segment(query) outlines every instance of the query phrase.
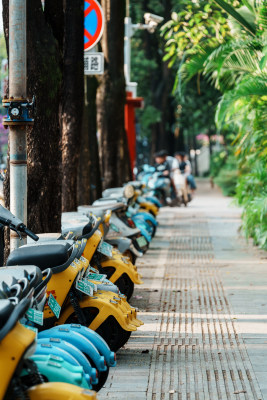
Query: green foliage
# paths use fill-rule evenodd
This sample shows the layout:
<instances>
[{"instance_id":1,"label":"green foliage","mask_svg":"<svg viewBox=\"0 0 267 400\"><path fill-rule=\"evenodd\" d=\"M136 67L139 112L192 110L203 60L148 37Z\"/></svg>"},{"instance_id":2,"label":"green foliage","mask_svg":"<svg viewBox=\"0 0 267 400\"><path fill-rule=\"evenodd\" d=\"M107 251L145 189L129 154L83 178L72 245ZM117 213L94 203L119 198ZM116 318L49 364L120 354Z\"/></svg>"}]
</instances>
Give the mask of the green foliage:
<instances>
[{"instance_id":1,"label":"green foliage","mask_svg":"<svg viewBox=\"0 0 267 400\"><path fill-rule=\"evenodd\" d=\"M215 130L214 118L215 114L215 105L219 98L219 92L206 80L204 80L201 74L204 62L209 54L221 43L229 32L229 28L227 24L226 16L216 4L214 1L208 2L196 2L192 3L184 0L172 14L172 18L162 28L162 35L166 41L164 60L169 61L169 66L177 69L173 93L176 97L181 107L181 111L178 116L178 125L183 128L184 135L187 137L187 145L193 144L192 139L197 135L201 133L214 134ZM189 65L188 61L189 59L193 61Z\"/></svg>"},{"instance_id":2,"label":"green foliage","mask_svg":"<svg viewBox=\"0 0 267 400\"><path fill-rule=\"evenodd\" d=\"M203 16L204 10L201 2L195 6L201 8L202 18L198 20L197 32L206 32L201 36L189 35L187 42L182 42L178 33L190 29L185 14L180 14L165 25L165 31L167 58L173 62L173 58L180 59L177 76L178 95L186 96L189 81L196 76L202 75L222 93L222 97L217 107L216 114L216 120L217 128L221 131L234 133L235 137L232 146L235 156L231 156L226 159L223 153L213 156L211 175L216 177L215 181L222 189L225 194L230 195L235 193L239 203L243 208L243 228L247 236L251 236L257 244L267 250L267 140L266 136L267 118L267 9L265 0L242 0L238 2L219 0L215 0L211 3L211 9L216 2L229 16L226 22L229 28L221 31L224 35L221 42L217 40L213 25L209 26L209 32L205 31ZM225 21L220 20L220 30Z\"/></svg>"},{"instance_id":3,"label":"green foliage","mask_svg":"<svg viewBox=\"0 0 267 400\"><path fill-rule=\"evenodd\" d=\"M140 123L141 131L141 136L146 138L151 142L151 134L152 126L159 122L164 111L161 107L160 103L164 76L163 58L164 46L164 40L160 34L160 30L156 29L155 33L151 34L144 30L137 30L131 40L131 80L138 83L138 95L144 98L144 110L137 110L137 116ZM145 2L140 2L140 0L130 0L130 14L133 23L144 23L144 13L149 12L163 16L166 12L163 0L149 0ZM176 73L173 71L167 71L170 76ZM171 130L171 126L166 126L167 131ZM173 4L175 4L176 0L173 0Z\"/></svg>"},{"instance_id":4,"label":"green foliage","mask_svg":"<svg viewBox=\"0 0 267 400\"><path fill-rule=\"evenodd\" d=\"M220 8L213 1L209 3L203 2L196 2L186 5L181 11L172 13L172 19L165 24L162 28L162 34L166 41L166 45L165 50L167 54L165 55L164 59L169 61L169 65L172 66L177 60L177 58L182 58L184 52L188 51L194 47L199 45L203 42L209 41L210 46L222 43L225 36L229 30L226 19Z\"/></svg>"},{"instance_id":5,"label":"green foliage","mask_svg":"<svg viewBox=\"0 0 267 400\"><path fill-rule=\"evenodd\" d=\"M210 168L210 176L213 178L217 177L220 171L225 164L227 159L227 152L224 148L222 151L215 152L211 157Z\"/></svg>"},{"instance_id":6,"label":"green foliage","mask_svg":"<svg viewBox=\"0 0 267 400\"><path fill-rule=\"evenodd\" d=\"M7 58L6 46L5 41L4 34L2 34L4 33L0 34L0 60Z\"/></svg>"},{"instance_id":7,"label":"green foliage","mask_svg":"<svg viewBox=\"0 0 267 400\"><path fill-rule=\"evenodd\" d=\"M205 81L200 79L199 83L197 78L193 78L187 85L187 89L180 98L180 105L181 113L177 117L177 123L184 129L184 133L190 142L193 137L201 133L210 135L215 133L216 129L214 121L215 108L214 101L218 101L220 93ZM199 86L199 92L195 91L197 86Z\"/></svg>"},{"instance_id":8,"label":"green foliage","mask_svg":"<svg viewBox=\"0 0 267 400\"><path fill-rule=\"evenodd\" d=\"M158 109L153 106L148 104L142 113L140 113L140 123L142 127L142 129L141 136L150 139L151 134L150 133L151 129L151 125L156 124L154 123L160 122L161 118L161 113Z\"/></svg>"},{"instance_id":9,"label":"green foliage","mask_svg":"<svg viewBox=\"0 0 267 400\"><path fill-rule=\"evenodd\" d=\"M215 1L219 6L236 20L248 33L254 36L256 32L255 27L249 23L247 19L245 18L233 7L225 1L223 0L215 0Z\"/></svg>"},{"instance_id":10,"label":"green foliage","mask_svg":"<svg viewBox=\"0 0 267 400\"><path fill-rule=\"evenodd\" d=\"M251 199L251 201L245 204L241 204L245 207L243 214L243 229L247 237L252 237L255 244L266 250L267 250L267 191L265 191L258 196Z\"/></svg>"},{"instance_id":11,"label":"green foliage","mask_svg":"<svg viewBox=\"0 0 267 400\"><path fill-rule=\"evenodd\" d=\"M214 180L215 183L221 188L224 195L229 196L234 196L236 192L236 188L238 176L238 172L236 160L233 156L231 156L226 159L225 163Z\"/></svg>"}]
</instances>

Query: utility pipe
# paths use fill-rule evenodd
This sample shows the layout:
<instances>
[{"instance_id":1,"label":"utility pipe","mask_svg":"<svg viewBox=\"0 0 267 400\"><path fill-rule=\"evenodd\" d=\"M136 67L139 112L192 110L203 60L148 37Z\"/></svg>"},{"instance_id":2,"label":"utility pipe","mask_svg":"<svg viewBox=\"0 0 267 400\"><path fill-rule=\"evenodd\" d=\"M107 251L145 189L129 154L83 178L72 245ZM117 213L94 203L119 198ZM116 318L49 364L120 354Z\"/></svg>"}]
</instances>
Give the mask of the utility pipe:
<instances>
[{"instance_id":1,"label":"utility pipe","mask_svg":"<svg viewBox=\"0 0 267 400\"><path fill-rule=\"evenodd\" d=\"M21 98L26 99L27 92L26 87L26 0L10 0L9 3L9 97L14 99ZM10 141L10 211L27 225L27 154L26 131L26 125L10 125L9 129ZM26 243L26 237L21 242L16 233L11 231L10 240L10 247L11 251Z\"/></svg>"}]
</instances>

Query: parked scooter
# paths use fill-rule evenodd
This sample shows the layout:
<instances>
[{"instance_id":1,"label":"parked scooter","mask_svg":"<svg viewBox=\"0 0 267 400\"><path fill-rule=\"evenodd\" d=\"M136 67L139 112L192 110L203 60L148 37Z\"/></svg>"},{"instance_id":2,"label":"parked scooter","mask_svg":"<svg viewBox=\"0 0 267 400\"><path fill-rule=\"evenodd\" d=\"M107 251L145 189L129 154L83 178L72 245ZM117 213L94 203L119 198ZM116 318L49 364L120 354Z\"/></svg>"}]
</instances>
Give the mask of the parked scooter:
<instances>
[{"instance_id":1,"label":"parked scooter","mask_svg":"<svg viewBox=\"0 0 267 400\"><path fill-rule=\"evenodd\" d=\"M127 215L130 216L134 223L142 223L145 230L153 237L155 234L156 228L158 224L155 217L158 213L158 206L153 203L143 196L141 191L131 184L127 184L124 188L120 188L106 189L103 193L103 198L121 200L125 194L125 189L131 188L134 190L128 190L129 193L127 201L128 208L127 209ZM150 236L147 240L150 241Z\"/></svg>"},{"instance_id":2,"label":"parked scooter","mask_svg":"<svg viewBox=\"0 0 267 400\"><path fill-rule=\"evenodd\" d=\"M170 179L163 175L161 171L159 166L156 171L155 167L147 165L144 165L141 172L138 174L138 178L141 182L145 183L149 191L149 195L157 197L162 205L166 205L170 201L171 193L171 183ZM162 166L162 167L164 171L164 166Z\"/></svg>"},{"instance_id":3,"label":"parked scooter","mask_svg":"<svg viewBox=\"0 0 267 400\"><path fill-rule=\"evenodd\" d=\"M140 205L134 202L135 191L132 185L127 185L122 188L116 188L108 189L102 193L105 197L94 202L94 205L107 204L110 202L122 202L127 206L127 210L124 215L120 215L119 218L125 223L129 226L132 226L140 229L143 239L137 239L140 240L139 245L142 245L142 250L145 251L148 249L148 245L152 238L153 229L151 229L151 222L155 221L151 215L145 213L139 212L140 208ZM135 214L138 212L138 215Z\"/></svg>"},{"instance_id":4,"label":"parked scooter","mask_svg":"<svg viewBox=\"0 0 267 400\"><path fill-rule=\"evenodd\" d=\"M101 245L93 255L89 259L91 266L95 266L100 272L105 274L110 281L119 288L120 292L126 295L129 300L134 290L134 284L138 284L142 283L140 275L137 272L136 268L129 259L123 256L108 243L104 240ZM87 227L96 223L96 218L91 213L87 219L87 223L85 226L83 217L80 218L79 213L76 213L77 220L74 219L75 213L63 214L63 219L67 220L68 224L68 229L70 229L74 238L76 238L80 236L82 232L85 232ZM111 212L107 211L106 213L102 214L102 218L99 219L99 229L104 239L105 239L109 229L110 224ZM83 221L80 226L76 224L79 220ZM71 227L71 219L76 227Z\"/></svg>"},{"instance_id":5,"label":"parked scooter","mask_svg":"<svg viewBox=\"0 0 267 400\"><path fill-rule=\"evenodd\" d=\"M148 190L148 189L145 183L142 182L137 180L138 181L130 181L128 184L132 185L135 189L136 191L139 190L144 198L148 201L154 204L157 208L158 210L162 206L160 202L156 196L149 195Z\"/></svg>"},{"instance_id":6,"label":"parked scooter","mask_svg":"<svg viewBox=\"0 0 267 400\"><path fill-rule=\"evenodd\" d=\"M37 350L35 350L35 361L42 375L46 377L46 381L58 381L75 384L83 387L87 389L91 388L91 381L95 390L99 390L104 384L101 372L106 371L104 375L106 380L108 373L106 366L102 364L99 367L100 354L91 351L92 345L94 351L95 349L92 343L88 342L88 350L90 353L89 359L85 358L81 350L80 342L77 342L77 348L69 349L67 354L65 353L62 342L59 349L55 349L50 346L46 345L44 349L37 346ZM43 325L43 313L46 297L46 285L51 277L51 270L47 270L46 276L42 280L42 273L38 267L34 266L22 266L20 267L2 267L0 270L0 287L8 297L12 296L19 300L29 296L32 300L32 304L30 309L21 320L28 327ZM96 359L96 364L100 373L98 381L96 369L91 367L89 360L91 358ZM57 366L49 359L54 356L61 357L62 361ZM112 354L105 343L108 362L111 360ZM66 366L69 370L69 374L64 377ZM74 327L71 331L72 335L77 331ZM87 328L83 327L83 333L90 330ZM98 341L103 339L93 332L94 336L98 336ZM29 373L25 370L23 375L27 376ZM74 368L69 367L69 362ZM50 331L44 331L45 335ZM113 360L115 360L115 356L113 352ZM41 359L37 358L41 355ZM37 344L40 345L40 340ZM67 367L64 363L67 362ZM59 378L62 374L62 379ZM88 332L86 334L90 336Z\"/></svg>"},{"instance_id":7,"label":"parked scooter","mask_svg":"<svg viewBox=\"0 0 267 400\"><path fill-rule=\"evenodd\" d=\"M64 383L44 383L42 376L38 370L34 361L28 358L33 355L36 342L36 333L21 324L18 320L23 317L31 305L32 301L30 297L25 297L20 301L15 297L8 299L4 292L0 292L0 361L1 375L0 398L6 400L12 399L17 400L26 398L42 400L55 399L65 399L68 392L68 399L85 399L96 400L95 393L73 385ZM22 369L30 373L25 375L21 374Z\"/></svg>"},{"instance_id":8,"label":"parked scooter","mask_svg":"<svg viewBox=\"0 0 267 400\"><path fill-rule=\"evenodd\" d=\"M9 265L17 265L34 264L43 269L50 267L53 269L53 274L48 286L48 302L44 311L44 325L46 328L54 325L55 323L59 325L68 322L80 323L98 332L105 340L111 349L115 351L125 344L125 339L130 336L131 332L137 330L136 326L131 323L132 314L125 311L125 307L121 303L121 299L113 299L114 293L108 294L108 292L97 292L94 296L82 295L81 290L75 285L86 287L87 293L89 284L85 285L83 278L84 268L84 263L79 264L74 262L76 258L87 254L92 255L95 251L102 237L101 232L98 230L99 224L96 224L92 231L83 236L85 241L72 245L65 241L58 243L28 246L23 246L10 254L8 261ZM0 221L6 225L17 231L25 228L18 219L16 225L12 222L15 218L10 212L2 207L0 210L0 216L5 214L5 218L1 217ZM93 237L92 245L87 241ZM36 237L30 230L31 235Z\"/></svg>"},{"instance_id":9,"label":"parked scooter","mask_svg":"<svg viewBox=\"0 0 267 400\"><path fill-rule=\"evenodd\" d=\"M98 216L102 215L109 210L112 212L109 222L109 229L104 240L117 247L122 254L130 257L132 263L135 264L136 258L142 256L147 244L147 242L142 235L141 229L137 228L131 218L126 215L128 207L125 203L119 202L115 199L105 201L101 201L95 202L93 206L79 206L78 211L89 216L90 214L94 214Z\"/></svg>"}]
</instances>

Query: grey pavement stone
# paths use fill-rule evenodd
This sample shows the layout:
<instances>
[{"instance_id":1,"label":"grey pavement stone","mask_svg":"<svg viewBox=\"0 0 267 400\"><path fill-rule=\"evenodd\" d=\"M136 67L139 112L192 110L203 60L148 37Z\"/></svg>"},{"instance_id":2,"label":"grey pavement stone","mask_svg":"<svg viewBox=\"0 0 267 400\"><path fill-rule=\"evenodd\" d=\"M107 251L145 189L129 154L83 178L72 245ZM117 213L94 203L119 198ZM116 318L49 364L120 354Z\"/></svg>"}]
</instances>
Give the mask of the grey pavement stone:
<instances>
[{"instance_id":1,"label":"grey pavement stone","mask_svg":"<svg viewBox=\"0 0 267 400\"><path fill-rule=\"evenodd\" d=\"M267 260L266 255L239 236L239 230L241 210L231 206L231 199L222 197L218 190L211 191L205 181L199 184L197 196L187 208L162 208L158 217L160 224L157 234L147 254L138 261L138 269L143 275L145 285L136 288L132 304L142 310L140 317L146 324L133 334L125 347L118 352L118 366L111 369L106 385L98 394L98 399L175 400L233 400L267 400Z\"/></svg>"}]
</instances>

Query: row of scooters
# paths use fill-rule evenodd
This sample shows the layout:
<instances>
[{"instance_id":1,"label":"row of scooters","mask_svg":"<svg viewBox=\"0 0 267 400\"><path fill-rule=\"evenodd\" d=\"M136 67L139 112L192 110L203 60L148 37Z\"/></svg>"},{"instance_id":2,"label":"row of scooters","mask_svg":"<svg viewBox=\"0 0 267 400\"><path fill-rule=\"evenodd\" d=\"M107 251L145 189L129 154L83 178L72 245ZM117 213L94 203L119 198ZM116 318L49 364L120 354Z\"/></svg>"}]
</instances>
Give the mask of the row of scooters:
<instances>
[{"instance_id":1,"label":"row of scooters","mask_svg":"<svg viewBox=\"0 0 267 400\"><path fill-rule=\"evenodd\" d=\"M62 214L62 232L58 234L43 234L37 235L28 229L20 220L4 207L0 206L0 235L4 235L4 227L8 227L18 235L27 239L27 244L12 251L7 260L6 266L0 268L0 365L1 375L0 398L5 400L36 399L40 400L63 399L96 399L96 392L100 390L107 380L110 368L116 366L116 352L126 344L132 332L137 330L143 323L137 316L137 310L128 303L134 291L134 285L143 283L135 265L135 260L146 252L157 228L156 218L160 205L158 199L148 194L144 185L134 181L121 188L108 189L103 192L103 197L89 206L82 206L75 212Z\"/></svg>"}]
</instances>

